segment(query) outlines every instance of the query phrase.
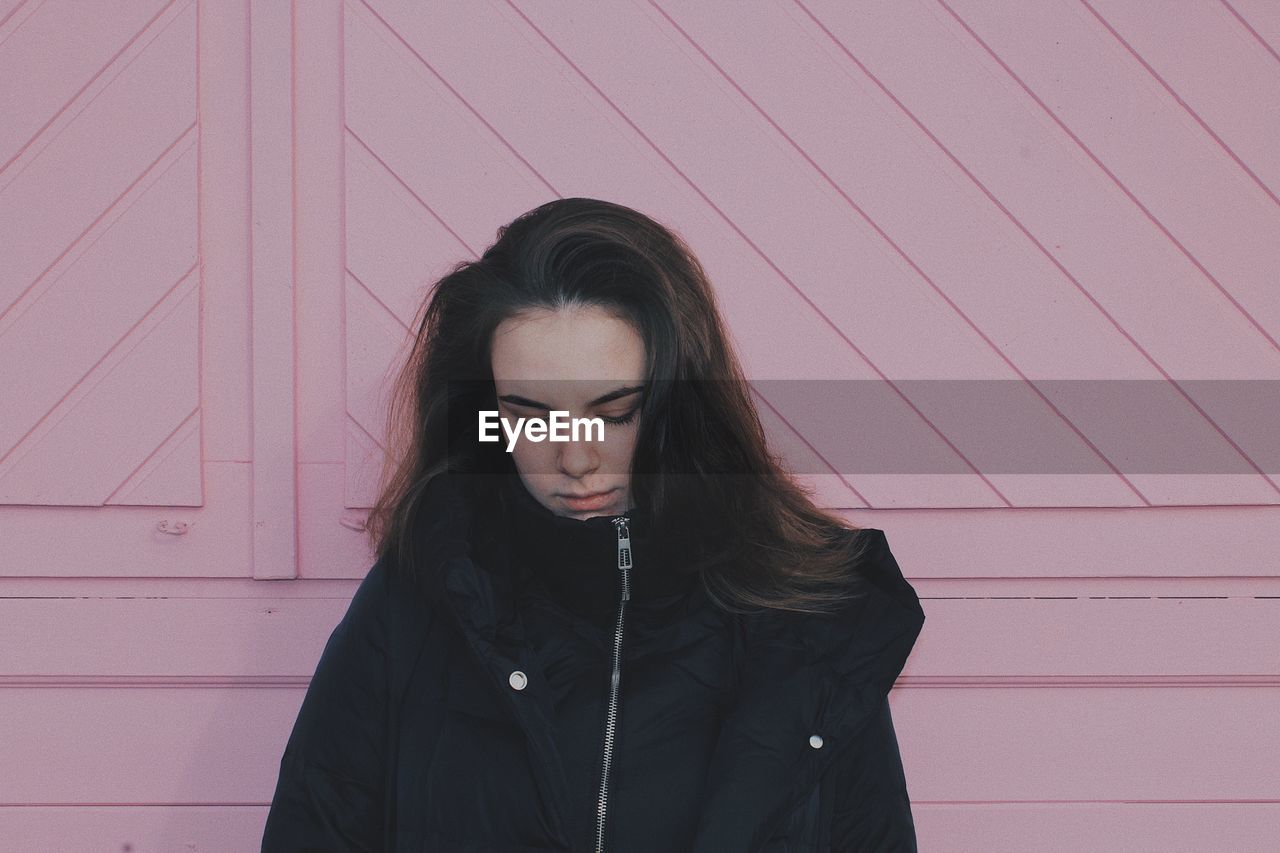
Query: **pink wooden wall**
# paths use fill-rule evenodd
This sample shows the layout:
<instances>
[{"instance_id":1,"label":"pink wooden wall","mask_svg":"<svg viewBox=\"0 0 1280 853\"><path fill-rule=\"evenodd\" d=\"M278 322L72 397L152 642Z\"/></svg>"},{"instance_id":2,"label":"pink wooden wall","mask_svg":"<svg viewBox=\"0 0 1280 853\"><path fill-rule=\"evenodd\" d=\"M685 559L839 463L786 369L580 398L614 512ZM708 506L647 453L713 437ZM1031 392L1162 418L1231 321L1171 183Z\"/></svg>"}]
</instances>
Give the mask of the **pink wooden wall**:
<instances>
[{"instance_id":1,"label":"pink wooden wall","mask_svg":"<svg viewBox=\"0 0 1280 853\"><path fill-rule=\"evenodd\" d=\"M284 742L321 648L369 562L359 524L376 474L384 385L428 281L490 242L497 225L553 196L590 195L625 202L679 228L707 265L752 377L879 380L890 420L929 439L937 473L846 473L804 463L825 503L885 531L929 618L892 701L923 851L1256 851L1280 849L1280 475L1234 438L1231 413L1183 391L1172 394L1175 415L1200 426L1244 473L1146 474L1108 464L1096 474L980 472L953 410L913 396L904 379L1009 379L1039 423L1084 439L1094 425L1031 389L1030 379L1280 379L1280 4L1272 0L870 0L423 3L418 0L127 0L0 0L0 849L61 851L256 850ZM779 445L803 454L806 426L761 401Z\"/></svg>"}]
</instances>

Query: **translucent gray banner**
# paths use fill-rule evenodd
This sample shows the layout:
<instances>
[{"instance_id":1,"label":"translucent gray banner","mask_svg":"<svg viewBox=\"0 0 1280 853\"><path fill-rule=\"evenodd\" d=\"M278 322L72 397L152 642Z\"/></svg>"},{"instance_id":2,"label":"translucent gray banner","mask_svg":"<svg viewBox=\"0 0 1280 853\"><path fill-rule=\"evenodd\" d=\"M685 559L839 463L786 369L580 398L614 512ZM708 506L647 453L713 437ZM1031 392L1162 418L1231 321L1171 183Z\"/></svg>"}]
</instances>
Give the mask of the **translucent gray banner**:
<instances>
[{"instance_id":1,"label":"translucent gray banner","mask_svg":"<svg viewBox=\"0 0 1280 853\"><path fill-rule=\"evenodd\" d=\"M771 439L790 447L798 435L811 450L795 469L804 473L899 474L980 473L991 474L1232 474L1280 473L1280 380L1046 380L894 380L762 380L751 383Z\"/></svg>"},{"instance_id":2,"label":"translucent gray banner","mask_svg":"<svg viewBox=\"0 0 1280 853\"><path fill-rule=\"evenodd\" d=\"M1280 380L893 380L819 380L775 379L750 381L750 390L773 451L782 457L791 471L806 474L1176 474L1280 474ZM521 397L571 410L574 416L620 415L640 401L637 396L591 408L584 405L625 382L523 380L510 386ZM475 441L461 415L487 396L484 390L464 392L454 387L454 410L451 433L454 440ZM674 382L668 391L693 402L725 399L713 380ZM605 424L606 439L616 430L638 429ZM710 406L695 403L702 418L710 416ZM547 416L526 407L519 414ZM492 386L488 386L487 401L494 402ZM724 474L745 472L719 469Z\"/></svg>"}]
</instances>

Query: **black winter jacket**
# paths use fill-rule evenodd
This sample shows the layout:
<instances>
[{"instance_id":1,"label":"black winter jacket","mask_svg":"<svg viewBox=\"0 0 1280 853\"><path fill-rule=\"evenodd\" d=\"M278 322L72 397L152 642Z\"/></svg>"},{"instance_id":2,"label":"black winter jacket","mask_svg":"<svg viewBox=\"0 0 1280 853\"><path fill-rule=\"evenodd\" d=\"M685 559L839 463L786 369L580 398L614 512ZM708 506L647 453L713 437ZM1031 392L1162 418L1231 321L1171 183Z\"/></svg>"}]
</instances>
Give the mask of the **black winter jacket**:
<instances>
[{"instance_id":1,"label":"black winter jacket","mask_svg":"<svg viewBox=\"0 0 1280 853\"><path fill-rule=\"evenodd\" d=\"M604 516L581 520L553 515L514 481L482 499L454 475L441 475L428 485L416 538L419 557L413 577L382 559L373 565L324 649L284 752L261 847L263 851L432 851L436 853L593 853L843 853L916 850L915 831L887 696L922 629L924 614L914 590L904 579L880 529L859 531L867 594L830 617L771 611L742 616L716 608L640 510L629 511L621 525ZM619 535L629 536L629 551L620 554Z\"/></svg>"}]
</instances>

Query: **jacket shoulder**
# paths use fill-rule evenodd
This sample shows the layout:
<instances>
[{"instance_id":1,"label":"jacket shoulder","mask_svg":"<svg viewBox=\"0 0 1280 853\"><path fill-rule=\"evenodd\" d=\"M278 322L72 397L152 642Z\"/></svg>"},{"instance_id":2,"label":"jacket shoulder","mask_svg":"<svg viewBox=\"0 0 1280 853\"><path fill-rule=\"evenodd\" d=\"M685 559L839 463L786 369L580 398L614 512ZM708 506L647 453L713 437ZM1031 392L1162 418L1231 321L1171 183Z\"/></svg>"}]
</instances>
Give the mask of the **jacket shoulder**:
<instances>
[{"instance_id":1,"label":"jacket shoulder","mask_svg":"<svg viewBox=\"0 0 1280 853\"><path fill-rule=\"evenodd\" d=\"M421 579L401 571L392 557L382 557L373 564L353 598L351 606L356 618L375 626L382 641L388 693L394 709L403 696L422 661L424 649L428 644L436 626L441 620L441 612L432 588L423 585Z\"/></svg>"},{"instance_id":2,"label":"jacket shoulder","mask_svg":"<svg viewBox=\"0 0 1280 853\"><path fill-rule=\"evenodd\" d=\"M904 575L889 545L886 533L877 527L848 530L849 570L856 580L850 597L831 613L803 615L794 624L803 641L817 657L826 661L842 676L858 681L878 682L887 690L898 677L923 627L925 616L918 594Z\"/></svg>"}]
</instances>

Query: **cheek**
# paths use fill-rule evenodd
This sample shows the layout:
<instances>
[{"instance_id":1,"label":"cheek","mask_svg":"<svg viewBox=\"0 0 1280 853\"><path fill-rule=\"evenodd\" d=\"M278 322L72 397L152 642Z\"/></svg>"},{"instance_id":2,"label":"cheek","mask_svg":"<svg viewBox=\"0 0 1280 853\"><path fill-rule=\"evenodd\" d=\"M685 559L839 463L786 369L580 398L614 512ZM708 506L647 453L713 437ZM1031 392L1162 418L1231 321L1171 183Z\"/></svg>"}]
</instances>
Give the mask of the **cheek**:
<instances>
[{"instance_id":1,"label":"cheek","mask_svg":"<svg viewBox=\"0 0 1280 853\"><path fill-rule=\"evenodd\" d=\"M629 471L637 437L637 429L635 424L621 426L613 426L613 432L606 432L605 440L601 446L601 454L611 468L618 472L625 472Z\"/></svg>"},{"instance_id":2,"label":"cheek","mask_svg":"<svg viewBox=\"0 0 1280 853\"><path fill-rule=\"evenodd\" d=\"M518 471L525 475L544 474L553 470L555 455L555 444L547 441L537 443L526 440L522 437L516 443L511 453L512 460Z\"/></svg>"}]
</instances>

